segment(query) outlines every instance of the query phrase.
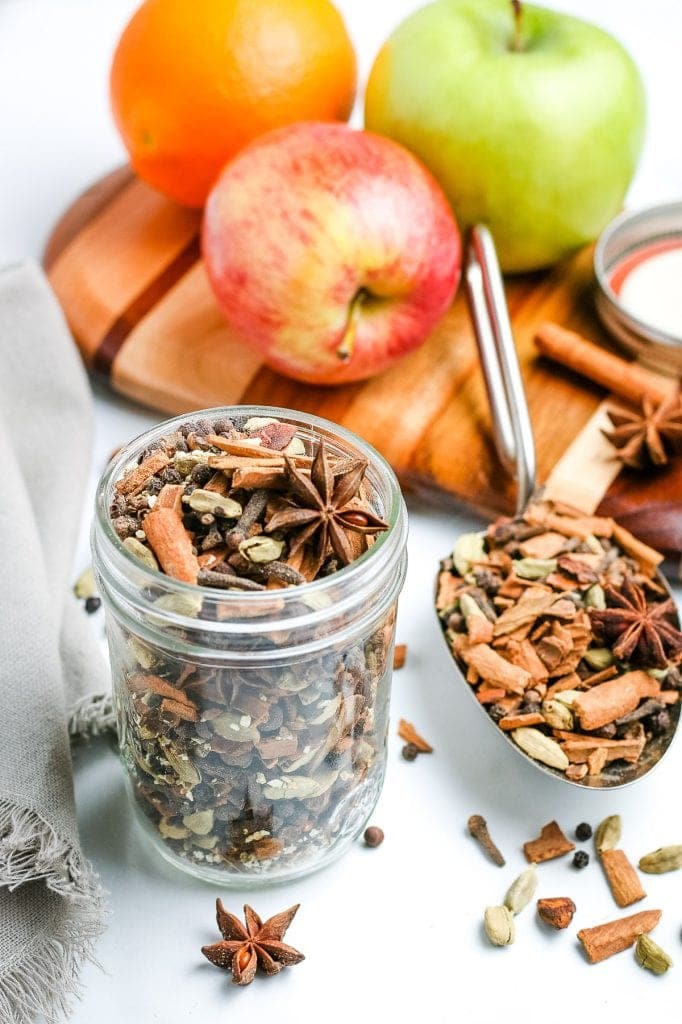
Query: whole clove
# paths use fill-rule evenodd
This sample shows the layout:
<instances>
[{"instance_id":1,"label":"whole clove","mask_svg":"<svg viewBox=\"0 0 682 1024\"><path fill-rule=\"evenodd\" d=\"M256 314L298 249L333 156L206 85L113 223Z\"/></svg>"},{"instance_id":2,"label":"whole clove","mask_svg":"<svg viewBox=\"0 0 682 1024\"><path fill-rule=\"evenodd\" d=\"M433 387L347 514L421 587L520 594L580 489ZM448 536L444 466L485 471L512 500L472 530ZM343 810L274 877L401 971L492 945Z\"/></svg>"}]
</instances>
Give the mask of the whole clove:
<instances>
[{"instance_id":1,"label":"whole clove","mask_svg":"<svg viewBox=\"0 0 682 1024\"><path fill-rule=\"evenodd\" d=\"M470 834L479 844L487 855L496 865L501 867L505 865L506 861L501 852L491 838L488 829L486 821L480 814L473 814L468 820L467 826Z\"/></svg>"}]
</instances>

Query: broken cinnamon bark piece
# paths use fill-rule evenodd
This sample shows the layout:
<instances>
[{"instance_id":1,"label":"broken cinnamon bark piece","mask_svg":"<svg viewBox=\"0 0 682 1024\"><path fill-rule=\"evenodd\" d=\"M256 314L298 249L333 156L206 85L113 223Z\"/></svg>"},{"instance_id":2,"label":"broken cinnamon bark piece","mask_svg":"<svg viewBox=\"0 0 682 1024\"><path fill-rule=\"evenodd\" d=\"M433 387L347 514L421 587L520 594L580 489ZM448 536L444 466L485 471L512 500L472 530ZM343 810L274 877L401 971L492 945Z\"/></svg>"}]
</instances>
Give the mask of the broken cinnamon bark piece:
<instances>
[{"instance_id":1,"label":"broken cinnamon bark piece","mask_svg":"<svg viewBox=\"0 0 682 1024\"><path fill-rule=\"evenodd\" d=\"M634 867L630 862L622 849L605 849L598 855L615 901L619 907L626 907L646 897L646 893L643 888L638 875Z\"/></svg>"},{"instance_id":2,"label":"broken cinnamon bark piece","mask_svg":"<svg viewBox=\"0 0 682 1024\"><path fill-rule=\"evenodd\" d=\"M428 753L433 752L433 747L418 733L413 725L404 719L399 720L398 734L403 741L416 747L420 753Z\"/></svg>"},{"instance_id":3,"label":"broken cinnamon bark piece","mask_svg":"<svg viewBox=\"0 0 682 1024\"><path fill-rule=\"evenodd\" d=\"M644 671L636 670L595 686L582 693L573 701L572 708L578 718L581 728L588 731L598 729L632 711L636 708L642 699L657 695L661 686Z\"/></svg>"},{"instance_id":4,"label":"broken cinnamon bark piece","mask_svg":"<svg viewBox=\"0 0 682 1024\"><path fill-rule=\"evenodd\" d=\"M532 863L539 863L565 855L575 849L575 845L565 836L556 821L552 821L542 827L539 838L526 842L523 846L523 850L528 861Z\"/></svg>"},{"instance_id":5,"label":"broken cinnamon bark piece","mask_svg":"<svg viewBox=\"0 0 682 1024\"><path fill-rule=\"evenodd\" d=\"M184 526L180 514L171 508L157 507L151 511L142 524L142 528L151 548L164 572L175 579L196 585L199 569L197 558L193 551L192 540Z\"/></svg>"},{"instance_id":6,"label":"broken cinnamon bark piece","mask_svg":"<svg viewBox=\"0 0 682 1024\"><path fill-rule=\"evenodd\" d=\"M648 910L597 926L582 929L577 933L590 963L597 963L632 946L639 935L651 932L658 924L662 915L661 910Z\"/></svg>"},{"instance_id":7,"label":"broken cinnamon bark piece","mask_svg":"<svg viewBox=\"0 0 682 1024\"><path fill-rule=\"evenodd\" d=\"M132 497L141 491L149 480L167 466L170 460L165 451L158 451L153 453L116 482L115 489L119 495Z\"/></svg>"}]
</instances>

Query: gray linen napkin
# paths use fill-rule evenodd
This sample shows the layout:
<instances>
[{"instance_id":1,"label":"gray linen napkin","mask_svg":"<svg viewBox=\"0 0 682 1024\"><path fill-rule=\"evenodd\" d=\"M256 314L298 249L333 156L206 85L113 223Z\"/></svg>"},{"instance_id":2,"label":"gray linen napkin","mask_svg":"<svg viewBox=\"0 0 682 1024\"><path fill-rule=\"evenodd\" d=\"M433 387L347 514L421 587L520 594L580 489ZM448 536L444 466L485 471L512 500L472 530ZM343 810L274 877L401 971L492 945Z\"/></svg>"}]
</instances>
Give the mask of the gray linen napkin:
<instances>
[{"instance_id":1,"label":"gray linen napkin","mask_svg":"<svg viewBox=\"0 0 682 1024\"><path fill-rule=\"evenodd\" d=\"M112 721L104 663L85 615L71 591L72 562L80 521L90 453L92 409L88 382L58 306L40 270L31 264L0 270L0 1021L4 1024L26 1024L41 1015L52 1022L68 1012L70 997L78 991L78 973L103 927L104 905L99 879L81 853L75 812L69 734L98 732Z\"/></svg>"}]
</instances>

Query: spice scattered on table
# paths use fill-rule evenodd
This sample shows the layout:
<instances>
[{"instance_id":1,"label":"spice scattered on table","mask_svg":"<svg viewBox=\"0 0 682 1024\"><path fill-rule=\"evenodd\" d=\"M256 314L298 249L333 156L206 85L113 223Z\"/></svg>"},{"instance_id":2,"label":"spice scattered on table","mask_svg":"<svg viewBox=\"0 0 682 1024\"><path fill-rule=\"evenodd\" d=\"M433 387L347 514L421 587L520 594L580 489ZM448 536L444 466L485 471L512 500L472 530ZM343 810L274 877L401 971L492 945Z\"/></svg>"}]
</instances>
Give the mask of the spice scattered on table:
<instances>
[{"instance_id":1,"label":"spice scattered on table","mask_svg":"<svg viewBox=\"0 0 682 1024\"><path fill-rule=\"evenodd\" d=\"M576 910L576 906L572 899L568 897L556 897L552 898L545 898L537 900L537 911L538 915L543 922L553 928L559 930L565 929L570 925Z\"/></svg>"},{"instance_id":2,"label":"spice scattered on table","mask_svg":"<svg viewBox=\"0 0 682 1024\"><path fill-rule=\"evenodd\" d=\"M396 644L394 649L393 670L399 670L403 668L406 662L407 654L407 644Z\"/></svg>"},{"instance_id":3,"label":"spice scattered on table","mask_svg":"<svg viewBox=\"0 0 682 1024\"><path fill-rule=\"evenodd\" d=\"M413 743L407 743L402 746L401 753L403 759L409 762L415 761L420 752L418 747Z\"/></svg>"},{"instance_id":4,"label":"spice scattered on table","mask_svg":"<svg viewBox=\"0 0 682 1024\"><path fill-rule=\"evenodd\" d=\"M589 863L590 858L588 852L581 850L575 852L572 863L575 868L582 869L586 867Z\"/></svg>"},{"instance_id":5,"label":"spice scattered on table","mask_svg":"<svg viewBox=\"0 0 682 1024\"><path fill-rule=\"evenodd\" d=\"M565 836L555 820L542 827L539 838L525 842L523 848L528 862L539 863L565 855L575 849L575 845Z\"/></svg>"},{"instance_id":6,"label":"spice scattered on table","mask_svg":"<svg viewBox=\"0 0 682 1024\"><path fill-rule=\"evenodd\" d=\"M365 844L366 845L371 848L375 848L379 846L383 843L385 837L382 829L376 826L369 826L365 831L363 836Z\"/></svg>"},{"instance_id":7,"label":"spice scattered on table","mask_svg":"<svg viewBox=\"0 0 682 1024\"><path fill-rule=\"evenodd\" d=\"M575 832L576 838L581 842L587 841L592 837L593 833L592 827L589 823L583 822L576 827Z\"/></svg>"},{"instance_id":8,"label":"spice scattered on table","mask_svg":"<svg viewBox=\"0 0 682 1024\"><path fill-rule=\"evenodd\" d=\"M414 745L420 753L429 753L433 752L433 747L419 734L411 723L401 718L399 721L398 733L399 737L407 743Z\"/></svg>"},{"instance_id":9,"label":"spice scattered on table","mask_svg":"<svg viewBox=\"0 0 682 1024\"><path fill-rule=\"evenodd\" d=\"M486 821L480 814L476 814L469 817L467 825L470 834L479 844L487 855L496 865L501 867L505 865L505 859L496 845L491 838Z\"/></svg>"},{"instance_id":10,"label":"spice scattered on table","mask_svg":"<svg viewBox=\"0 0 682 1024\"><path fill-rule=\"evenodd\" d=\"M202 953L211 963L225 970L231 970L234 984L243 986L252 983L259 965L267 975L277 974L285 967L297 964L305 959L304 955L282 941L300 905L296 905L264 922L249 905L244 905L245 927L237 917L225 910L220 898L216 902L216 920L223 939L215 944L202 947Z\"/></svg>"},{"instance_id":11,"label":"spice scattered on table","mask_svg":"<svg viewBox=\"0 0 682 1024\"><path fill-rule=\"evenodd\" d=\"M673 964L673 960L648 934L642 934L638 936L635 948L635 956L639 965L657 975L664 974Z\"/></svg>"},{"instance_id":12,"label":"spice scattered on table","mask_svg":"<svg viewBox=\"0 0 682 1024\"><path fill-rule=\"evenodd\" d=\"M538 881L537 870L534 864L530 864L515 880L509 888L505 896L504 905L514 914L520 913L528 904L533 897L537 888Z\"/></svg>"},{"instance_id":13,"label":"spice scattered on table","mask_svg":"<svg viewBox=\"0 0 682 1024\"><path fill-rule=\"evenodd\" d=\"M655 851L640 858L638 867L641 871L651 874L658 874L665 873L682 868L682 845L673 845L666 847L660 848Z\"/></svg>"},{"instance_id":14,"label":"spice scattered on table","mask_svg":"<svg viewBox=\"0 0 682 1024\"><path fill-rule=\"evenodd\" d=\"M518 518L501 518L483 533L461 535L451 557L442 561L436 605L449 646L479 701L499 728L531 757L577 782L587 777L597 783L609 773L611 763L636 764L649 752L649 745L671 730L682 683L682 637L674 604L653 575L662 558L607 517L585 515L561 503L535 501Z\"/></svg>"},{"instance_id":15,"label":"spice scattered on table","mask_svg":"<svg viewBox=\"0 0 682 1024\"><path fill-rule=\"evenodd\" d=\"M594 927L581 929L577 934L591 963L597 963L633 945L640 935L652 931L658 924L663 913L659 910L648 910Z\"/></svg>"},{"instance_id":16,"label":"spice scattered on table","mask_svg":"<svg viewBox=\"0 0 682 1024\"><path fill-rule=\"evenodd\" d=\"M500 947L512 944L515 938L515 927L513 915L506 905L486 907L484 914L484 929L491 944Z\"/></svg>"}]
</instances>

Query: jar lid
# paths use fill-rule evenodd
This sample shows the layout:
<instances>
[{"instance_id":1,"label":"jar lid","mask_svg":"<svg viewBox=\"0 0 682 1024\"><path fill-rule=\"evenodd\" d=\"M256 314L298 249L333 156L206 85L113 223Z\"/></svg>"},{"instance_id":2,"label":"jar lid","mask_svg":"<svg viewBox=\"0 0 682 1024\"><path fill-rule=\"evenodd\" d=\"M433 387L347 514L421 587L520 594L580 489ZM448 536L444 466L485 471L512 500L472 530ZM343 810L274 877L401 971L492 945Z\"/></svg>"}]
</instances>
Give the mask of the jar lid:
<instances>
[{"instance_id":1,"label":"jar lid","mask_svg":"<svg viewBox=\"0 0 682 1024\"><path fill-rule=\"evenodd\" d=\"M594 255L594 267L598 286L596 300L597 310L604 325L626 349L634 354L644 363L661 372L679 376L682 370L682 200L622 214L610 223L599 238Z\"/></svg>"}]
</instances>

